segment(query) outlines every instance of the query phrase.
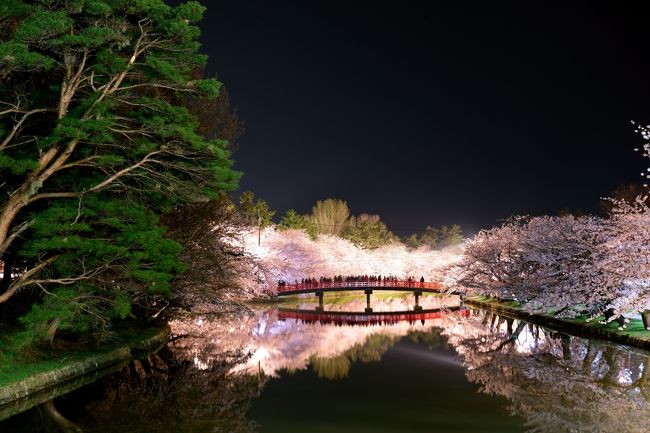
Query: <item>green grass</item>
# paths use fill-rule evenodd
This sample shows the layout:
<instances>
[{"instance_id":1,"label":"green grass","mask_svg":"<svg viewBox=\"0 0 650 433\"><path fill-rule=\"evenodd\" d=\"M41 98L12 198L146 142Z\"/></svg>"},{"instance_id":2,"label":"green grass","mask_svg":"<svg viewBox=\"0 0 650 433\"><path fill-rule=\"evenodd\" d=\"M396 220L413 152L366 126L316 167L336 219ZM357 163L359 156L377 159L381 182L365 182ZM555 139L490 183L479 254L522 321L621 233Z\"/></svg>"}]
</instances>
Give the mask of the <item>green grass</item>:
<instances>
[{"instance_id":1,"label":"green grass","mask_svg":"<svg viewBox=\"0 0 650 433\"><path fill-rule=\"evenodd\" d=\"M622 334L627 334L639 338L650 340L650 331L647 331L643 325L642 320L636 319L630 319L630 321L622 331L618 329L620 325L615 321L605 324L599 323L605 320L604 316L600 316L588 322L586 320L588 316L580 316L575 318L565 320L577 323L590 328L598 328L613 331Z\"/></svg>"},{"instance_id":2,"label":"green grass","mask_svg":"<svg viewBox=\"0 0 650 433\"><path fill-rule=\"evenodd\" d=\"M33 375L57 369L72 362L97 355L108 353L118 348L132 345L153 337L156 333L160 332L160 328L149 328L147 329L127 329L119 332L118 336L112 341L102 346L63 350L51 349L42 349L35 353L28 355L20 353L11 346L10 342L14 333L4 333L0 338L0 388L27 378Z\"/></svg>"},{"instance_id":3,"label":"green grass","mask_svg":"<svg viewBox=\"0 0 650 433\"><path fill-rule=\"evenodd\" d=\"M76 350L40 352L37 358L28 357L14 350L7 343L5 338L0 343L2 349L0 349L0 387L6 386L10 384L24 379L32 375L56 369L70 362L85 358L93 355L110 352L115 347L103 347L90 350Z\"/></svg>"},{"instance_id":4,"label":"green grass","mask_svg":"<svg viewBox=\"0 0 650 433\"><path fill-rule=\"evenodd\" d=\"M466 298L469 299L474 300L479 302L496 304L501 305L506 307L517 308L521 308L522 304L518 301L512 300L502 300L498 298L489 296L481 295L477 295Z\"/></svg>"},{"instance_id":5,"label":"green grass","mask_svg":"<svg viewBox=\"0 0 650 433\"><path fill-rule=\"evenodd\" d=\"M626 328L621 330L618 322L614 321L607 323L599 323L605 320L604 316L596 317L587 322L588 315L584 314L571 318L565 318L561 319L554 316L553 312L549 310L548 314L536 314L539 316L546 316L582 327L595 330L605 331L608 333L628 336L639 341L650 342L650 331L646 330L641 319L628 319L631 321L626 324ZM522 306L518 301L504 300L483 296L471 296L472 300L483 303L497 305L516 310L522 311Z\"/></svg>"}]
</instances>

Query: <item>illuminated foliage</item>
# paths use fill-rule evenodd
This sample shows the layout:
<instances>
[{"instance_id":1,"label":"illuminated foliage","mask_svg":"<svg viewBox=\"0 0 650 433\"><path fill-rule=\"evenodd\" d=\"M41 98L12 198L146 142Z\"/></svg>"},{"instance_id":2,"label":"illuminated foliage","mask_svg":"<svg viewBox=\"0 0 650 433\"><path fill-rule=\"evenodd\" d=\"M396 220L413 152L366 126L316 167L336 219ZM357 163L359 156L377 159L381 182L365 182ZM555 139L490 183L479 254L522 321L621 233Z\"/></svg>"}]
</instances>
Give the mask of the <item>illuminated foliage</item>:
<instances>
[{"instance_id":1,"label":"illuminated foliage","mask_svg":"<svg viewBox=\"0 0 650 433\"><path fill-rule=\"evenodd\" d=\"M349 240L359 247L370 249L377 248L384 245L388 245L396 239L394 235L390 232L386 226L380 219L378 215L361 214L357 217L350 217L347 227L342 234L342 237Z\"/></svg>"},{"instance_id":2,"label":"illuminated foliage","mask_svg":"<svg viewBox=\"0 0 650 433\"><path fill-rule=\"evenodd\" d=\"M312 240L316 240L318 233L318 228L308 216L300 215L296 213L294 209L289 209L281 219L278 225L278 229L282 230L293 229L302 230L306 232Z\"/></svg>"},{"instance_id":3,"label":"illuminated foliage","mask_svg":"<svg viewBox=\"0 0 650 433\"><path fill-rule=\"evenodd\" d=\"M204 200L236 187L239 174L231 169L229 143L219 138L206 139L195 115L185 106L187 102L215 100L221 85L217 80L196 78L207 58L198 52L199 21L205 9L195 1L172 7L159 0L132 2L116 1L26 2L14 0L2 6L0 54L0 182L4 197L0 207L0 255L6 270L0 293L0 304L9 301L19 292L33 292L32 300L41 302L22 321L31 329L49 329L50 338L59 328L82 332L108 329L112 320L131 314L129 304L148 305L147 299L171 296L170 280L184 268L178 263L179 245L166 239L156 215L182 203Z\"/></svg>"}]
</instances>

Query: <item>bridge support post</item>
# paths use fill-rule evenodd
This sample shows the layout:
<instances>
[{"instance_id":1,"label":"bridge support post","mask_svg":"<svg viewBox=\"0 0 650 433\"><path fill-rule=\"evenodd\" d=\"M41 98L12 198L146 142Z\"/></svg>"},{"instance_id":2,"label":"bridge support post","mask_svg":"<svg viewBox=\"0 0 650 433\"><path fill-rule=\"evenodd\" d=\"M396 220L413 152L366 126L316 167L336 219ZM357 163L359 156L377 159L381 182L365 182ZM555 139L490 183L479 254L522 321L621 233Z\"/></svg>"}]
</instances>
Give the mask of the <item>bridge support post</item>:
<instances>
[{"instance_id":1,"label":"bridge support post","mask_svg":"<svg viewBox=\"0 0 650 433\"><path fill-rule=\"evenodd\" d=\"M414 311L418 311L422 310L422 308L419 304L419 297L422 296L422 291L414 291L415 301Z\"/></svg>"},{"instance_id":2,"label":"bridge support post","mask_svg":"<svg viewBox=\"0 0 650 433\"><path fill-rule=\"evenodd\" d=\"M365 292L367 301L367 305L365 311L367 313L372 313L373 311L373 310L370 305L370 296L373 292L372 290L368 289L366 289Z\"/></svg>"},{"instance_id":3,"label":"bridge support post","mask_svg":"<svg viewBox=\"0 0 650 433\"><path fill-rule=\"evenodd\" d=\"M323 311L324 309L324 292L320 291L321 292L317 292L314 294L318 297L319 303L318 307L316 307L316 310L319 311Z\"/></svg>"}]
</instances>

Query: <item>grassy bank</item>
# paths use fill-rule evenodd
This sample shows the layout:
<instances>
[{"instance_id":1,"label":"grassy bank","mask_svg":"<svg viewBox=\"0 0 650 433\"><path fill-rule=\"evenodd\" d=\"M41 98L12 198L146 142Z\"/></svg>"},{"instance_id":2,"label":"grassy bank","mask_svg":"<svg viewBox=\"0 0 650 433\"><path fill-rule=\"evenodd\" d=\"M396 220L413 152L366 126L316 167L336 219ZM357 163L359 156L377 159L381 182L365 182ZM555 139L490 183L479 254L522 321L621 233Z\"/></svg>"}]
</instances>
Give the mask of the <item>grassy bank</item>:
<instances>
[{"instance_id":1,"label":"grassy bank","mask_svg":"<svg viewBox=\"0 0 650 433\"><path fill-rule=\"evenodd\" d=\"M108 370L113 366L158 349L166 343L170 331L168 327L123 331L115 340L103 347L61 351L53 350L34 359L25 359L24 355L14 352L0 341L0 420L17 411L6 407L19 405L22 410L48 400L58 393L55 389L61 387L69 392L71 386L63 386L75 382L81 386L88 381L78 379L87 375L93 375L94 381L97 377L96 372ZM72 386L73 390L79 386ZM25 399L27 403L20 401Z\"/></svg>"},{"instance_id":2,"label":"grassy bank","mask_svg":"<svg viewBox=\"0 0 650 433\"><path fill-rule=\"evenodd\" d=\"M650 331L645 330L642 321L637 319L631 319L624 330L620 330L617 322L611 322L607 324L598 323L604 319L603 316L587 322L587 315L570 319L564 319L545 314L531 313L524 310L518 302L481 297L468 297L463 301L466 305L494 311L501 315L515 319L519 319L557 331L582 337L602 339L643 349L650 350Z\"/></svg>"}]
</instances>

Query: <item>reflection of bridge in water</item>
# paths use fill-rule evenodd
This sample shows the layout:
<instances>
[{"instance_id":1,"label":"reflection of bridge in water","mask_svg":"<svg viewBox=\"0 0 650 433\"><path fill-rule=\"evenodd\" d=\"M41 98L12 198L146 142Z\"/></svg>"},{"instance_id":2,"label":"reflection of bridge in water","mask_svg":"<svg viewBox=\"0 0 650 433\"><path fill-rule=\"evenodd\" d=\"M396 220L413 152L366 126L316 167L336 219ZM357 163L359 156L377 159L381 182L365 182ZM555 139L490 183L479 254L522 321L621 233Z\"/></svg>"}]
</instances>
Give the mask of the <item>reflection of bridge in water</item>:
<instances>
[{"instance_id":1,"label":"reflection of bridge in water","mask_svg":"<svg viewBox=\"0 0 650 433\"><path fill-rule=\"evenodd\" d=\"M447 308L424 310L420 309L404 311L384 312L361 312L331 311L279 308L278 311L278 317L280 320L293 319L309 324L314 323L338 325L356 325L360 326L396 324L402 322L415 323L419 321L423 323L427 320L439 319L447 314L458 313L466 317L469 316L469 310L464 307L451 307Z\"/></svg>"},{"instance_id":2,"label":"reflection of bridge in water","mask_svg":"<svg viewBox=\"0 0 650 433\"><path fill-rule=\"evenodd\" d=\"M319 299L319 306L317 310L323 311L323 297L325 292L354 291L363 290L367 300L366 313L372 313L370 298L374 290L393 291L400 291L413 292L415 299L415 311L423 311L419 305L419 298L424 293L441 293L446 290L442 284L435 282L424 282L409 280L380 280L376 281L325 282L311 282L291 284L283 284L277 286L277 297L314 293Z\"/></svg>"}]
</instances>

